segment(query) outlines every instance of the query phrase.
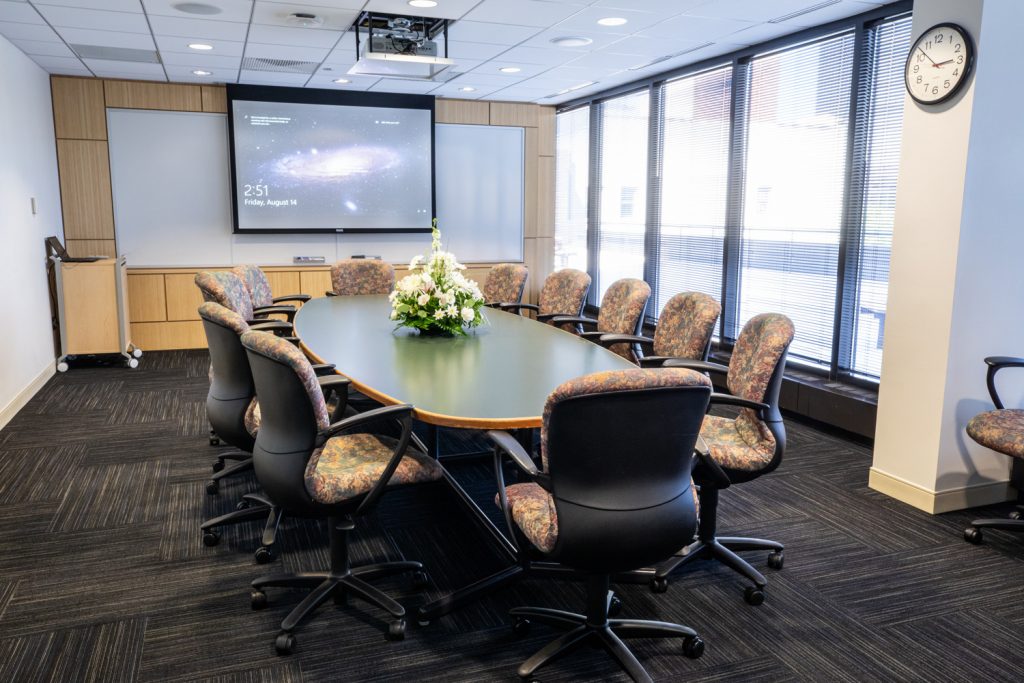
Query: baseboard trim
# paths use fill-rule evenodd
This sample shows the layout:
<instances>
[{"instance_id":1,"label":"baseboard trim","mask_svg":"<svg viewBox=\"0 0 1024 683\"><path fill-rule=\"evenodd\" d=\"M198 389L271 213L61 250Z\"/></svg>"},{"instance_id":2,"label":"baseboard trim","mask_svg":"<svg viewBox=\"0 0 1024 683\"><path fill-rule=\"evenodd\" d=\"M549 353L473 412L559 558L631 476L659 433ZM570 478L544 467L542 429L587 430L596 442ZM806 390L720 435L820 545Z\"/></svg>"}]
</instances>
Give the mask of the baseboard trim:
<instances>
[{"instance_id":1,"label":"baseboard trim","mask_svg":"<svg viewBox=\"0 0 1024 683\"><path fill-rule=\"evenodd\" d=\"M928 490L904 479L881 471L873 467L869 471L869 488L875 490L930 514L937 514L974 507L999 503L1016 499L1016 493L1009 481L985 482L964 487L937 491Z\"/></svg>"},{"instance_id":2,"label":"baseboard trim","mask_svg":"<svg viewBox=\"0 0 1024 683\"><path fill-rule=\"evenodd\" d=\"M0 429L4 428L17 413L25 406L56 372L55 362L51 359L44 368L0 411Z\"/></svg>"}]
</instances>

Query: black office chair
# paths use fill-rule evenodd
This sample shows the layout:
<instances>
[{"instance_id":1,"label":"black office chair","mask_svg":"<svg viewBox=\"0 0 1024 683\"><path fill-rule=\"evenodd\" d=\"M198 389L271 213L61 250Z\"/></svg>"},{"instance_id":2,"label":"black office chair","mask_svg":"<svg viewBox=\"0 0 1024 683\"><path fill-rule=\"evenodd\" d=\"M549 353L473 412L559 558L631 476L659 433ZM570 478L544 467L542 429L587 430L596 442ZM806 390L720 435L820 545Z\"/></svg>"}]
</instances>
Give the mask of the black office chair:
<instances>
[{"instance_id":1,"label":"black office chair","mask_svg":"<svg viewBox=\"0 0 1024 683\"><path fill-rule=\"evenodd\" d=\"M733 349L728 367L714 363L676 359L666 361L663 367L683 367L726 376L729 394L712 393L710 404L734 406L742 409L735 418L707 415L701 428L701 435L711 455L694 470L694 478L699 487L700 521L697 537L684 551L658 567L650 586L656 592L664 592L668 587L667 577L674 571L698 559L711 559L722 563L754 583L745 589L744 598L751 605L763 604L767 579L735 552L753 550L769 550L768 567L781 570L784 560L782 544L771 540L735 537L718 537L716 528L719 491L731 485L751 481L775 470L781 463L785 451L786 433L779 406L779 397L788 349L795 332L790 318L780 314L761 314L750 319L741 331Z\"/></svg>"},{"instance_id":2,"label":"black office chair","mask_svg":"<svg viewBox=\"0 0 1024 683\"><path fill-rule=\"evenodd\" d=\"M570 268L566 268L547 275L539 296L539 304L519 303L505 303L500 305L501 310L514 311L522 315L524 310L534 311L537 321L546 322L557 316L579 317L582 313L591 283L591 278L587 273ZM562 327L568 331L577 329L571 324L567 324Z\"/></svg>"},{"instance_id":3,"label":"black office chair","mask_svg":"<svg viewBox=\"0 0 1024 683\"><path fill-rule=\"evenodd\" d=\"M327 518L330 543L330 569L325 572L305 572L261 577L252 582L251 604L255 610L267 606L266 587L303 587L311 590L283 621L275 644L278 654L289 654L295 648L294 630L330 597L342 604L349 594L386 610L392 618L387 635L394 639L405 637L404 607L368 583L366 579L413 571L416 585L424 585L427 579L420 562L398 561L352 568L349 561L348 536L359 517L372 510L386 488L441 480L444 471L412 434L412 405L398 405L376 409L331 424L320 386L308 360L294 346L265 332L248 332L242 335L260 400L262 419L254 450L255 474L266 495L291 516ZM384 422L399 423L399 439L352 431Z\"/></svg>"},{"instance_id":4,"label":"black office chair","mask_svg":"<svg viewBox=\"0 0 1024 683\"><path fill-rule=\"evenodd\" d=\"M575 325L579 336L597 343L601 337L611 334L630 335L640 335L645 310L651 293L651 287L641 279L625 278L616 281L609 286L604 295L597 319L581 316L557 316L547 320L550 324L562 326L568 324ZM630 343L615 343L608 346L608 349L633 362L637 362L638 355ZM587 326L595 329L586 330Z\"/></svg>"},{"instance_id":5,"label":"black office chair","mask_svg":"<svg viewBox=\"0 0 1024 683\"><path fill-rule=\"evenodd\" d=\"M250 296L255 314L259 314L268 310L275 310L276 306L288 306L291 310L276 310L285 315L288 322L292 321L296 312L295 305L285 303L290 302L304 303L310 300L311 296L307 294L290 294L277 297L273 297L270 283L265 274L258 266L251 264L244 264L235 267L232 272L242 280Z\"/></svg>"},{"instance_id":6,"label":"black office chair","mask_svg":"<svg viewBox=\"0 0 1024 683\"><path fill-rule=\"evenodd\" d=\"M236 313L214 302L205 302L198 309L207 339L211 362L210 385L206 403L208 420L219 437L238 450L220 454L213 468L215 473L205 488L209 494L217 493L220 479L253 469L252 451L261 422L261 413L249 364L239 336L252 329L265 331L291 329L283 321L273 321L250 326ZM281 510L263 495L252 493L244 495L236 511L208 520L201 525L205 546L215 546L221 540L216 528L254 519L267 518L260 547L255 552L256 562L265 563L273 560L273 548L281 518ZM333 365L313 366L325 398L331 398L333 405L343 407L345 402L331 396L337 388L347 386L340 376L333 374ZM239 461L225 470L225 459Z\"/></svg>"},{"instance_id":7,"label":"black office chair","mask_svg":"<svg viewBox=\"0 0 1024 683\"><path fill-rule=\"evenodd\" d=\"M394 269L392 265L379 259L363 259L344 259L332 265L331 270L332 290L324 293L329 296L376 295L389 294L394 287L395 279Z\"/></svg>"},{"instance_id":8,"label":"black office chair","mask_svg":"<svg viewBox=\"0 0 1024 683\"><path fill-rule=\"evenodd\" d=\"M530 544L539 556L584 573L586 580L586 615L539 607L519 607L511 610L517 632L524 633L531 620L569 631L540 650L519 667L519 676L529 679L538 668L586 641L603 646L636 681L652 680L620 638L643 637L682 637L684 654L693 658L700 657L705 646L694 630L677 624L631 619L608 618L614 595L609 589L610 575L644 567L667 556L692 539L697 516L691 481L695 445L711 392L710 379L692 370L632 370L595 373L557 386L546 402L542 430L542 472L518 442L506 432L488 432L496 445L496 470L499 482L499 502L517 545ZM521 483L504 486L500 453L508 455L518 468Z\"/></svg>"}]
</instances>

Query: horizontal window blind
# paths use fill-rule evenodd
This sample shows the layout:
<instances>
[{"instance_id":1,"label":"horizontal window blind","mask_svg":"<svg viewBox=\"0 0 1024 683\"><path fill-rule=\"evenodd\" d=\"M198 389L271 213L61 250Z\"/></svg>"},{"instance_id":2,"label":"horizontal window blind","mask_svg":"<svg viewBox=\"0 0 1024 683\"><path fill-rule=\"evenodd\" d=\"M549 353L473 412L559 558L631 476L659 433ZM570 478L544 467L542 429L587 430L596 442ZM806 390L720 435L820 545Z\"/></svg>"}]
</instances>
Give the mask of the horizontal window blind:
<instances>
[{"instance_id":1,"label":"horizontal window blind","mask_svg":"<svg viewBox=\"0 0 1024 683\"><path fill-rule=\"evenodd\" d=\"M831 365L837 284L838 254L843 217L854 47L853 31L789 49L752 58L748 69L748 117L746 122L739 277L739 317L731 328L734 337L745 322L758 313L777 312L790 316L797 332L789 355L823 365Z\"/></svg>"},{"instance_id":2,"label":"horizontal window blind","mask_svg":"<svg viewBox=\"0 0 1024 683\"><path fill-rule=\"evenodd\" d=\"M700 291L720 301L722 293L722 266L728 196L732 66L728 66L666 83L663 92L663 126L661 160L660 215L660 231L657 249L658 286L656 307L659 312L670 298L679 292Z\"/></svg>"},{"instance_id":3,"label":"horizontal window blind","mask_svg":"<svg viewBox=\"0 0 1024 683\"><path fill-rule=\"evenodd\" d=\"M859 212L855 238L854 303L844 309L843 328L852 330L852 355L847 369L861 375L880 378L897 182L899 169L904 99L904 63L910 46L912 20L910 15L876 25L867 33L867 56L860 71L862 100L857 117L863 122L855 139L854 153L862 172L857 184Z\"/></svg>"},{"instance_id":4,"label":"horizontal window blind","mask_svg":"<svg viewBox=\"0 0 1024 683\"><path fill-rule=\"evenodd\" d=\"M600 191L600 222L598 230L597 298L598 306L607 287L620 278L644 278L648 141L649 90L644 90L606 101L601 104L601 131L596 143L601 154Z\"/></svg>"},{"instance_id":5,"label":"horizontal window blind","mask_svg":"<svg viewBox=\"0 0 1024 683\"><path fill-rule=\"evenodd\" d=\"M556 115L556 164L554 266L556 270L568 267L587 272L588 184L590 146L589 141L590 133L589 128L590 106L583 107Z\"/></svg>"}]
</instances>

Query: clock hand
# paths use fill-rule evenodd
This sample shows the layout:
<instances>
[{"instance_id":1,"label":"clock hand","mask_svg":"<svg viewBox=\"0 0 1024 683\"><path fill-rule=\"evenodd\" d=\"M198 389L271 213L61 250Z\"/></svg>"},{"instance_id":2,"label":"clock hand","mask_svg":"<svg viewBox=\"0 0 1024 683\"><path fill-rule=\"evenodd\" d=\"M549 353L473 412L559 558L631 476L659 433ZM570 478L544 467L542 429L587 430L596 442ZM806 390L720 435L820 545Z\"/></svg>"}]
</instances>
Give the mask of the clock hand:
<instances>
[{"instance_id":1,"label":"clock hand","mask_svg":"<svg viewBox=\"0 0 1024 683\"><path fill-rule=\"evenodd\" d=\"M949 59L942 62L937 63L933 63L934 68L935 67L940 67L946 64L951 63L955 60Z\"/></svg>"},{"instance_id":2,"label":"clock hand","mask_svg":"<svg viewBox=\"0 0 1024 683\"><path fill-rule=\"evenodd\" d=\"M918 47L917 49L934 65L936 64L935 62L922 48Z\"/></svg>"}]
</instances>

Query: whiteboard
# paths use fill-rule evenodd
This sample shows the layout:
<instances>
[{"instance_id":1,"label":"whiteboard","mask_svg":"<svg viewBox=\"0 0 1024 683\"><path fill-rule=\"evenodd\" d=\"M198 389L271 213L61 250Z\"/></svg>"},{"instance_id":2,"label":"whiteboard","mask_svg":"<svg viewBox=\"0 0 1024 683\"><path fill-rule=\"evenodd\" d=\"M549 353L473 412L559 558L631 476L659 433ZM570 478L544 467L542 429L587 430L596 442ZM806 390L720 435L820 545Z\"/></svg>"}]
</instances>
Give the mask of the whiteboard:
<instances>
[{"instance_id":1,"label":"whiteboard","mask_svg":"<svg viewBox=\"0 0 1024 683\"><path fill-rule=\"evenodd\" d=\"M430 235L418 233L234 235L232 229L227 117L223 114L116 109L107 109L108 139L116 232L119 252L126 255L132 267L217 266L240 264L291 265L293 256L323 256L328 263L357 254L375 255L392 262L403 262L429 249ZM523 261L524 133L522 128L442 124L435 126L435 152L437 211L445 246L465 262Z\"/></svg>"}]
</instances>

